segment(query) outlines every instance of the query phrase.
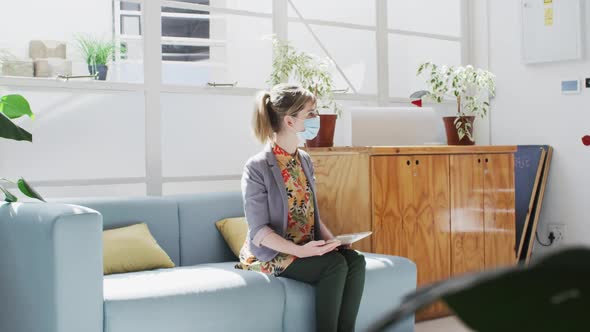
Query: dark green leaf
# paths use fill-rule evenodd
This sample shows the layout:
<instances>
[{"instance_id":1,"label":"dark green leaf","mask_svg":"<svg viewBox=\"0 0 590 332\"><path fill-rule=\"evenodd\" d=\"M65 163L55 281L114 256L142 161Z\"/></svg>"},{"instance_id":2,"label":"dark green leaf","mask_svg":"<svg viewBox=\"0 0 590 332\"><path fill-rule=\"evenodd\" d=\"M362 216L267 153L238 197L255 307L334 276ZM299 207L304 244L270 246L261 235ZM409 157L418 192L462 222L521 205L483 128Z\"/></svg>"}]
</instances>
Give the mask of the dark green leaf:
<instances>
[{"instance_id":1,"label":"dark green leaf","mask_svg":"<svg viewBox=\"0 0 590 332\"><path fill-rule=\"evenodd\" d=\"M18 181L18 186L22 193L29 197L37 199L42 201L45 202L45 201L37 191L31 186L21 177Z\"/></svg>"},{"instance_id":2,"label":"dark green leaf","mask_svg":"<svg viewBox=\"0 0 590 332\"><path fill-rule=\"evenodd\" d=\"M0 186L0 190L4 193L5 197L5 201L8 202L17 202L18 200L18 198L12 194L6 189L1 185Z\"/></svg>"},{"instance_id":3,"label":"dark green leaf","mask_svg":"<svg viewBox=\"0 0 590 332\"><path fill-rule=\"evenodd\" d=\"M0 98L0 112L5 114L9 119L13 119L18 118L25 115L29 116L33 121L35 117L31 110L28 102L25 98L20 95L13 94L15 95L7 95Z\"/></svg>"},{"instance_id":4,"label":"dark green leaf","mask_svg":"<svg viewBox=\"0 0 590 332\"><path fill-rule=\"evenodd\" d=\"M20 141L27 141L32 142L32 135L27 131L13 123L10 119L7 118L4 114L0 113L0 137Z\"/></svg>"}]
</instances>

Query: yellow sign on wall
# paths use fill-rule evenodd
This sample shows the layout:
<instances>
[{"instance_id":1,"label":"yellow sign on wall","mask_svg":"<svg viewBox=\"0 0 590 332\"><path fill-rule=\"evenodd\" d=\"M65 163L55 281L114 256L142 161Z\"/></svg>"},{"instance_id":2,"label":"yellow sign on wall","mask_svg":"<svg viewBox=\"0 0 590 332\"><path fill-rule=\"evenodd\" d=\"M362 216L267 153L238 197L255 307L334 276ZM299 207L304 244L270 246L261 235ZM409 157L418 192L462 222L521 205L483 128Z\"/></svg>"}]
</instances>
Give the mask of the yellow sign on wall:
<instances>
[{"instance_id":1,"label":"yellow sign on wall","mask_svg":"<svg viewBox=\"0 0 590 332\"><path fill-rule=\"evenodd\" d=\"M544 15L544 22L545 26L552 26L553 24L553 19L554 15L553 8L551 7L547 8L545 8ZM544 0L546 1L548 0Z\"/></svg>"}]
</instances>

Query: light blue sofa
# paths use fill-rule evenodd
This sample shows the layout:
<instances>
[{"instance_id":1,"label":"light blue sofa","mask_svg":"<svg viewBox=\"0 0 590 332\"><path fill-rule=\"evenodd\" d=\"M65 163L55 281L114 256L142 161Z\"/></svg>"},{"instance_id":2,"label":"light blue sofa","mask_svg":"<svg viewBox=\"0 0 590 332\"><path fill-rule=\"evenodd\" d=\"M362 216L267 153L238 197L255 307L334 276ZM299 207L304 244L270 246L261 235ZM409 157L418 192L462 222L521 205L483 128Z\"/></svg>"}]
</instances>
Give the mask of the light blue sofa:
<instances>
[{"instance_id":1,"label":"light blue sofa","mask_svg":"<svg viewBox=\"0 0 590 332\"><path fill-rule=\"evenodd\" d=\"M271 277L255 272L233 269L236 260L213 223L225 217L243 216L242 197L239 193L215 193L151 197L53 199L48 203L0 203L0 331L21 332L74 332L249 331L286 331L301 332L314 330L314 292L312 286L288 279ZM103 276L102 269L102 230L131 224L144 221L158 242L176 264L177 268ZM404 294L416 288L416 265L405 258L367 253L366 283L357 323L357 330L362 331L386 312L396 307ZM413 317L394 329L399 332L413 331Z\"/></svg>"}]
</instances>

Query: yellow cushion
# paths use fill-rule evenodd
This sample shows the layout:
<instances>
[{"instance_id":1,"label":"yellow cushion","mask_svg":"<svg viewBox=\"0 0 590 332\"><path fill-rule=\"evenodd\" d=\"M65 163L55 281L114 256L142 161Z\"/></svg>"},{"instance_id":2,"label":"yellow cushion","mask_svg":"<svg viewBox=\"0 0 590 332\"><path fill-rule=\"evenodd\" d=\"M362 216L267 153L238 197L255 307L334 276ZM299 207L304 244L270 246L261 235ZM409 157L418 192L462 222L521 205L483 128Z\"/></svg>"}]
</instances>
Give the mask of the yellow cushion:
<instances>
[{"instance_id":1,"label":"yellow cushion","mask_svg":"<svg viewBox=\"0 0 590 332\"><path fill-rule=\"evenodd\" d=\"M224 238L233 253L238 257L241 249L245 241L247 234L248 230L248 226L245 217L237 217L235 218L227 218L216 222L216 226Z\"/></svg>"},{"instance_id":2,"label":"yellow cushion","mask_svg":"<svg viewBox=\"0 0 590 332\"><path fill-rule=\"evenodd\" d=\"M175 266L173 262L162 248L158 244L149 231L148 226L144 223L138 223L130 226L103 231L103 271L104 275L110 274L140 271L161 268L170 268Z\"/></svg>"}]
</instances>

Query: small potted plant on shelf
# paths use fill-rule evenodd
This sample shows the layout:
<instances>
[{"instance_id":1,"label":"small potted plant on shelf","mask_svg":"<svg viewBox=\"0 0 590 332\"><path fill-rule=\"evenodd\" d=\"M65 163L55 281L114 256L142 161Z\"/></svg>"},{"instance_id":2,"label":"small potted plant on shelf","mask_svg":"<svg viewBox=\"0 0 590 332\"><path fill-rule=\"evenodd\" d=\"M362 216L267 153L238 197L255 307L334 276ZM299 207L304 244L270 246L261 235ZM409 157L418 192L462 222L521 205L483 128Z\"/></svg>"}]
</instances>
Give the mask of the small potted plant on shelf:
<instances>
[{"instance_id":1,"label":"small potted plant on shelf","mask_svg":"<svg viewBox=\"0 0 590 332\"><path fill-rule=\"evenodd\" d=\"M115 44L111 41L106 41L87 35L76 35L75 37L79 48L88 66L89 73L96 76L98 80L106 80L106 76L108 71L108 65L114 56L115 50Z\"/></svg>"},{"instance_id":2,"label":"small potted plant on shelf","mask_svg":"<svg viewBox=\"0 0 590 332\"><path fill-rule=\"evenodd\" d=\"M333 94L334 83L330 69L331 62L326 59L322 59L312 54L305 52L296 50L289 42L272 37L273 49L273 57L272 72L267 83L274 85L292 80L297 82L307 89L311 91L316 95L318 102L317 106L319 110L332 110L334 114L320 114L320 130L316 138L306 141L307 147L332 147L333 143L336 119L342 115L342 109L340 105L335 102Z\"/></svg>"},{"instance_id":3,"label":"small potted plant on shelf","mask_svg":"<svg viewBox=\"0 0 590 332\"><path fill-rule=\"evenodd\" d=\"M420 65L416 75L426 74L426 82L428 89L426 96L439 103L449 96L457 100L457 116L443 117L447 136L447 143L450 145L471 145L475 144L473 136L473 126L476 116L485 117L489 109L489 98L495 96L495 76L490 72L485 70L473 68L471 65L454 67L445 65L439 66L430 62L427 62Z\"/></svg>"},{"instance_id":4,"label":"small potted plant on shelf","mask_svg":"<svg viewBox=\"0 0 590 332\"><path fill-rule=\"evenodd\" d=\"M29 132L15 124L10 120L25 116L29 116L33 121L35 117L27 100L21 95L14 94L0 97L0 137L6 139L18 141L27 141L32 142L32 136ZM24 195L43 201L45 200L27 183L25 179L21 177L18 181L14 182L5 178L0 178L0 190L4 195L6 202L15 202L19 199L1 184L3 182L9 182L15 184Z\"/></svg>"}]
</instances>

